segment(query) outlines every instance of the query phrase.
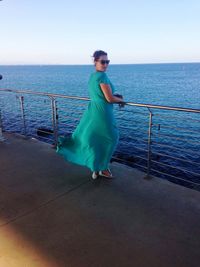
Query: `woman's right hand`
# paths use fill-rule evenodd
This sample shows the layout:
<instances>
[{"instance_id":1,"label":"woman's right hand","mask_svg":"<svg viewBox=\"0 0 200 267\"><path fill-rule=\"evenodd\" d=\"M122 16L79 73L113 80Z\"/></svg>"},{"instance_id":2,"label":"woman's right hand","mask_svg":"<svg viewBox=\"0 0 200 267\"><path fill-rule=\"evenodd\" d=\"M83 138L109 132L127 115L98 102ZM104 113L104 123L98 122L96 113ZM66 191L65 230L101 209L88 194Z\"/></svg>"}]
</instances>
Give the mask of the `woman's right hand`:
<instances>
[{"instance_id":1,"label":"woman's right hand","mask_svg":"<svg viewBox=\"0 0 200 267\"><path fill-rule=\"evenodd\" d=\"M116 94L112 95L118 98L121 98L119 99L122 101L118 102L120 108L123 108L125 106L125 102L123 100L123 96L119 94Z\"/></svg>"}]
</instances>

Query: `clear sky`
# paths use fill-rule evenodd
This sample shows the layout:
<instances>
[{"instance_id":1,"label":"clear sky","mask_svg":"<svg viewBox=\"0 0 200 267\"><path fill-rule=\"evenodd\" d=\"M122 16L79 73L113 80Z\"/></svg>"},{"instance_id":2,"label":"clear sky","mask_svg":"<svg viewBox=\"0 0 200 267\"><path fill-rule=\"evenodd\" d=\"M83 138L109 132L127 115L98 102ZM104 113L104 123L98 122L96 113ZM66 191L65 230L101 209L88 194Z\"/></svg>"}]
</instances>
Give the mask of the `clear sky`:
<instances>
[{"instance_id":1,"label":"clear sky","mask_svg":"<svg viewBox=\"0 0 200 267\"><path fill-rule=\"evenodd\" d=\"M3 0L0 3L0 64L91 64L91 55L95 50L100 49L107 51L112 63L116 64L127 63L150 63L185 62L200 62L200 0L100 0L98 1L92 0Z\"/></svg>"}]
</instances>

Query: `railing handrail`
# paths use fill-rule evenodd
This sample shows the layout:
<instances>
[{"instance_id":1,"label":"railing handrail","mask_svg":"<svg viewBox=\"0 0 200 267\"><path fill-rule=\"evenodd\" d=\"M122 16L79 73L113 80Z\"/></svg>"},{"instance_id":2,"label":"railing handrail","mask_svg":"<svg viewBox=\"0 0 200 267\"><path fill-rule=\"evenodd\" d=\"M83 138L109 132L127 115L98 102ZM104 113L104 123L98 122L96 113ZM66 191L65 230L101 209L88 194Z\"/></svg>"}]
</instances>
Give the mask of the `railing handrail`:
<instances>
[{"instance_id":1,"label":"railing handrail","mask_svg":"<svg viewBox=\"0 0 200 267\"><path fill-rule=\"evenodd\" d=\"M20 90L4 89L0 89L0 92L3 91L7 92L20 93L30 94L37 95L45 96L54 97L66 98L71 99L85 100L89 101L90 99L86 97L85 97L69 96L60 94L56 94L45 92L38 92L27 90Z\"/></svg>"},{"instance_id":2,"label":"railing handrail","mask_svg":"<svg viewBox=\"0 0 200 267\"><path fill-rule=\"evenodd\" d=\"M0 89L0 92L7 92L18 93L29 94L45 96L52 97L56 97L72 99L83 100L90 101L90 98L84 97L71 96L60 94L56 94L45 92L37 92L29 90L20 90L4 89ZM167 110L182 111L187 112L200 113L200 109L188 108L181 107L167 106L157 105L151 104L137 103L129 102L125 102L125 105L131 106L142 107L160 109Z\"/></svg>"},{"instance_id":3,"label":"railing handrail","mask_svg":"<svg viewBox=\"0 0 200 267\"><path fill-rule=\"evenodd\" d=\"M155 125L153 115L157 116L160 112L153 112L155 109L169 111L168 113L175 111L187 112L195 114L200 114L200 109L197 109L181 107L166 106L150 104L128 102L124 102L126 106L130 106L130 109L123 109L123 112L130 112L131 108L136 107L143 108L147 110L149 114L143 113L143 110L141 114L149 115L148 132L148 142L144 145L148 145L147 150L142 147L135 146L135 149L142 151L142 155L147 153L147 158L143 156L134 155L135 158L142 160L143 164L138 164L137 159L135 163L134 161L134 166L145 169L146 174L146 178L150 178L152 173L157 173L160 175L164 175L184 181L184 179L173 175L169 174L171 171L167 172L160 167L165 167L169 168L173 170L173 172L175 168L178 172L187 173L199 176L198 168L192 171L182 168L182 162L189 164L195 164L195 166L198 166L196 162L179 157L166 153L164 154L159 151L152 149L152 145L155 145L155 136L152 130ZM7 91L7 96L13 94L18 98L20 102L21 116L22 127L21 131L24 135L38 137L39 134L38 131L43 131L44 133L48 133L48 129L44 130L39 128L37 129L37 136L36 134L27 132L26 124L28 121L26 117L28 113L27 113L25 109L32 109L28 105L24 105L28 99L24 95L44 97L49 98L51 105L51 113L48 113L51 115L52 125L53 130L50 130L52 135L53 139L45 136L41 137L46 141L54 141L53 145L55 148L58 143L59 127L62 123L61 119L59 124L60 115L62 112L58 114L58 110L62 110L62 104L59 108L59 103L61 99L66 99L71 100L70 103L74 100L86 101L90 101L91 99L87 97L74 96L44 92L37 92L30 90L19 90L4 88L0 88L0 100L5 101L3 97ZM158 155L174 161L178 160L181 164L179 164L181 168L175 166L168 161L162 161L153 157ZM2 137L3 128L2 130L2 124L0 123L0 141L6 140ZM193 186L200 185L200 184L190 179L187 181ZM171 138L179 140L183 140L183 138L174 137L172 133ZM165 133L163 134L159 132L159 136L170 137ZM198 142L192 142L191 140L187 140L187 144L188 143L196 144ZM131 163L133 161L123 159L123 161L127 163ZM155 164L158 164L159 168L155 171ZM68 123L66 124L70 127L75 124ZM158 131L160 131L160 123L156 125L158 125ZM75 101L74 105L81 105ZM1 116L1 105L0 107L0 114ZM2 118L0 117L0 121L1 123ZM139 113L136 110L135 113ZM114 158L118 160L120 158ZM161 120L161 125L163 122Z\"/></svg>"}]
</instances>

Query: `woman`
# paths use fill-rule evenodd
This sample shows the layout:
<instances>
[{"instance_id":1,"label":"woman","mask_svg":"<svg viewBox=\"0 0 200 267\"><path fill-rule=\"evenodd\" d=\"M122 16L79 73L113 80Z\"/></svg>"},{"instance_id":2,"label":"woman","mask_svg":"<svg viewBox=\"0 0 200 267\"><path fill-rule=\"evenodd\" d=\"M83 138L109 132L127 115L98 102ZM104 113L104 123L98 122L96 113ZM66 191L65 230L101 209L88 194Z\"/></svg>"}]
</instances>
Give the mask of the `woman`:
<instances>
[{"instance_id":1,"label":"woman","mask_svg":"<svg viewBox=\"0 0 200 267\"><path fill-rule=\"evenodd\" d=\"M95 72L91 74L89 81L89 94L91 100L86 111L84 112L83 116L73 134L71 138L59 138L59 140L56 152L63 156L67 160L77 164L86 166L92 170L92 178L95 179L100 175L108 178L112 178L112 174L109 168L109 164L110 160L118 142L119 136L118 131L113 113L113 103L122 103L122 98L114 95L114 88L107 76L105 72L110 62L107 57L107 53L101 50L99 50L94 52L93 56L94 60Z\"/></svg>"}]
</instances>

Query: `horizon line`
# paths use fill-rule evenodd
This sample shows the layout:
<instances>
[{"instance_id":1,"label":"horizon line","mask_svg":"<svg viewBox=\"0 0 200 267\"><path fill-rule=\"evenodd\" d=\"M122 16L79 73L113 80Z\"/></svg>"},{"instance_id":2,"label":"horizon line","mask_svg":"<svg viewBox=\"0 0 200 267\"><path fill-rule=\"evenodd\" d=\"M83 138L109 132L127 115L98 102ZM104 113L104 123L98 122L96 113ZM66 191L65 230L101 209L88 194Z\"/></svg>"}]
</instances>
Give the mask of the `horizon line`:
<instances>
[{"instance_id":1,"label":"horizon line","mask_svg":"<svg viewBox=\"0 0 200 267\"><path fill-rule=\"evenodd\" d=\"M43 63L45 64L37 63L27 63L23 64L21 63L17 63L15 64L0 64L0 66L93 66L93 64L76 64L68 63L70 64L64 63ZM200 64L200 60L199 62L160 62L142 63L113 63L109 64L109 66L112 65L147 65L164 64Z\"/></svg>"}]
</instances>

